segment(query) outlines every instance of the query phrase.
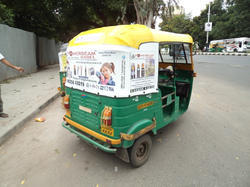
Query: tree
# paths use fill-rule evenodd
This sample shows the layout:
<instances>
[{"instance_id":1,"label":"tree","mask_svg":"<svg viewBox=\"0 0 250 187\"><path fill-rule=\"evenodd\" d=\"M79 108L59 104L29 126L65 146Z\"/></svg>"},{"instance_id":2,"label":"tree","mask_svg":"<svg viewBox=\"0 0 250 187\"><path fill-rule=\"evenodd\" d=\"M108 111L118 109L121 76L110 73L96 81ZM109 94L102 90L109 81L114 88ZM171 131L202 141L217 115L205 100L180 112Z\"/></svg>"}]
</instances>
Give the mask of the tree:
<instances>
[{"instance_id":1,"label":"tree","mask_svg":"<svg viewBox=\"0 0 250 187\"><path fill-rule=\"evenodd\" d=\"M179 8L178 0L169 0L166 2L167 6L165 8L163 13L165 13L162 15L165 15L165 18L170 18L170 20L173 16L174 10Z\"/></svg>"},{"instance_id":2,"label":"tree","mask_svg":"<svg viewBox=\"0 0 250 187\"><path fill-rule=\"evenodd\" d=\"M155 28L155 26L156 18L160 16L163 20L164 19L168 17L172 17L173 11L180 6L178 6L178 0L134 0L134 7L136 11L137 21L138 24L143 24L149 27L154 28Z\"/></svg>"},{"instance_id":3,"label":"tree","mask_svg":"<svg viewBox=\"0 0 250 187\"><path fill-rule=\"evenodd\" d=\"M184 14L179 14L181 15L173 15L172 18L168 18L161 23L160 24L161 30L172 32L179 33L184 33L191 34L193 25L190 17Z\"/></svg>"},{"instance_id":4,"label":"tree","mask_svg":"<svg viewBox=\"0 0 250 187\"><path fill-rule=\"evenodd\" d=\"M250 13L249 9L250 5L250 1L248 0L231 0L227 2L229 6L228 9L228 22L227 26L233 26L233 27L229 29L232 29L229 35L229 37L250 37L250 21L249 23L250 17Z\"/></svg>"},{"instance_id":5,"label":"tree","mask_svg":"<svg viewBox=\"0 0 250 187\"><path fill-rule=\"evenodd\" d=\"M52 38L52 37L62 41L67 41L80 32L86 30L98 27L114 25L125 23L130 23L136 21L135 10L133 4L133 0L60 0L28 0L24 1L14 0L11 1L7 0L1 0L6 4L9 9L13 10L13 26L22 29L36 33L37 35Z\"/></svg>"},{"instance_id":6,"label":"tree","mask_svg":"<svg viewBox=\"0 0 250 187\"><path fill-rule=\"evenodd\" d=\"M158 15L159 17L159 12L165 5L164 1L162 0L134 0L134 7L136 11L137 21L138 24L143 24L151 28L154 28L155 26L155 22Z\"/></svg>"},{"instance_id":7,"label":"tree","mask_svg":"<svg viewBox=\"0 0 250 187\"><path fill-rule=\"evenodd\" d=\"M250 37L250 11L249 13L250 1L248 0L230 0L226 1L222 0L214 0L211 4L211 17L210 19L213 24L212 30L209 34L209 40L215 40L231 38L244 37ZM200 16L193 18L194 27L192 30L192 35L195 40L199 42L200 47L205 47L206 34L204 31L204 25L207 21L207 17L208 7L201 12Z\"/></svg>"},{"instance_id":8,"label":"tree","mask_svg":"<svg viewBox=\"0 0 250 187\"><path fill-rule=\"evenodd\" d=\"M192 36L194 41L198 41L199 48L202 49L203 49L206 44L206 32L204 30L204 25L207 20L205 20L207 19L199 16L198 17L194 17L192 23L193 21L193 27L191 31L191 36Z\"/></svg>"},{"instance_id":9,"label":"tree","mask_svg":"<svg viewBox=\"0 0 250 187\"><path fill-rule=\"evenodd\" d=\"M55 10L57 6L57 4L56 0L51 1L37 0L28 0L24 1L14 0L10 1L6 0L2 0L8 7L9 8L13 10L14 16L14 26L21 29L34 32L39 35L42 36L52 37L56 35L57 29L56 31L56 27L58 24L57 16Z\"/></svg>"},{"instance_id":10,"label":"tree","mask_svg":"<svg viewBox=\"0 0 250 187\"><path fill-rule=\"evenodd\" d=\"M120 24L134 22L136 18L135 15L135 11L133 5L133 0L84 0L81 1L77 0L62 0L58 10L60 18L60 22L62 23L61 28L62 32L60 38L67 40L71 38L80 32L86 30L100 27Z\"/></svg>"},{"instance_id":11,"label":"tree","mask_svg":"<svg viewBox=\"0 0 250 187\"><path fill-rule=\"evenodd\" d=\"M14 15L13 11L6 6L6 5L1 2L0 3L0 23L2 24L6 24L10 26L13 26L14 24Z\"/></svg>"}]
</instances>

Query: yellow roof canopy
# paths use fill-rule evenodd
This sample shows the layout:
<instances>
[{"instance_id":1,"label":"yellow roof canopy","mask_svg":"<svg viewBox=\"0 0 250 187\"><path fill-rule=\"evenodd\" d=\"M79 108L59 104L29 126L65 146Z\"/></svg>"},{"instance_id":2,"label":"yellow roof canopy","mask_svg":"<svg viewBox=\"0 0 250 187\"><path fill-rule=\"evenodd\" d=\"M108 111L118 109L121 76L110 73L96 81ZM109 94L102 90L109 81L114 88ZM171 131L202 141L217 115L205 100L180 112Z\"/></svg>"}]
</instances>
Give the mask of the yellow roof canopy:
<instances>
[{"instance_id":1,"label":"yellow roof canopy","mask_svg":"<svg viewBox=\"0 0 250 187\"><path fill-rule=\"evenodd\" d=\"M142 43L151 42L174 42L189 43L193 43L193 40L191 36L187 34L180 34L168 32L154 30L147 27L144 25L135 24L137 25L122 25L105 27L89 30L81 33L76 36L69 42L69 46L78 46L85 45L102 44L119 45L131 47L138 49Z\"/></svg>"}]
</instances>

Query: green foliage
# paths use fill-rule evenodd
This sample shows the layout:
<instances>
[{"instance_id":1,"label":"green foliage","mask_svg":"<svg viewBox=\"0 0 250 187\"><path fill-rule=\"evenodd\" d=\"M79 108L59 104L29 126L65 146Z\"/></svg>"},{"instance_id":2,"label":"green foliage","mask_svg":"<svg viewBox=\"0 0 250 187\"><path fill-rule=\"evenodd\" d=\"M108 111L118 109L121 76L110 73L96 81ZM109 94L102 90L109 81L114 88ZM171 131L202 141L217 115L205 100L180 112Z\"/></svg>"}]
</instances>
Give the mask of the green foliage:
<instances>
[{"instance_id":1,"label":"green foliage","mask_svg":"<svg viewBox=\"0 0 250 187\"><path fill-rule=\"evenodd\" d=\"M37 35L52 38L52 37L62 41L67 41L80 32L86 30L93 28L105 26L114 25L120 24L128 22L132 22L136 19L135 12L133 5L133 0L61 0L24 0L26 1L14 0L11 1L7 0L2 0L8 7L13 10L14 17L13 18L13 26L18 28L36 33Z\"/></svg>"},{"instance_id":2,"label":"green foliage","mask_svg":"<svg viewBox=\"0 0 250 187\"><path fill-rule=\"evenodd\" d=\"M210 20L213 24L212 32L209 32L209 40L216 40L229 38L244 37L250 37L250 13L249 9L250 5L250 0L226 0L228 1L220 0L214 0L211 4L211 13ZM204 30L204 26L207 21L208 5L201 13L198 17L194 17L193 20L189 20L183 15L173 16L172 20L171 18L164 19L160 26L163 30L175 32L180 33L190 33L194 39L194 41L198 41L200 49L206 45L206 33Z\"/></svg>"},{"instance_id":3,"label":"green foliage","mask_svg":"<svg viewBox=\"0 0 250 187\"><path fill-rule=\"evenodd\" d=\"M6 5L0 2L0 24L6 24L10 26L13 26L14 24L14 14L12 10L8 8L7 7Z\"/></svg>"},{"instance_id":4,"label":"green foliage","mask_svg":"<svg viewBox=\"0 0 250 187\"><path fill-rule=\"evenodd\" d=\"M34 32L40 35L41 36L53 37L56 33L56 26L58 25L58 21L56 16L56 12L54 11L57 4L56 1L32 0L27 0L23 1L15 0L10 1L6 0L2 0L7 6L13 10L14 14L14 26L21 29Z\"/></svg>"},{"instance_id":5,"label":"green foliage","mask_svg":"<svg viewBox=\"0 0 250 187\"><path fill-rule=\"evenodd\" d=\"M211 20L213 23L213 27L212 32L209 33L209 41L214 40L230 38L243 37L250 37L250 13L249 9L250 5L250 1L248 0L228 0L225 5L224 3L223 5L223 0L215 0L211 5ZM208 10L208 8L206 8L197 19L204 20L204 24L206 21L206 14ZM204 42L200 42L201 40L200 38L199 44L200 43L204 46Z\"/></svg>"},{"instance_id":6,"label":"green foliage","mask_svg":"<svg viewBox=\"0 0 250 187\"><path fill-rule=\"evenodd\" d=\"M81 0L83 1L75 0L61 0L62 4L61 3L59 13L61 26L60 30L63 31L60 38L67 40L71 38L80 32L86 30L99 27L115 25L125 23L123 22L128 22L132 21L136 19L135 14L131 8L131 0L101 0L103 1L97 0ZM126 15L127 11L131 13L131 15Z\"/></svg>"},{"instance_id":7,"label":"green foliage","mask_svg":"<svg viewBox=\"0 0 250 187\"><path fill-rule=\"evenodd\" d=\"M190 18L187 16L183 14L179 14L181 15L175 15L171 18L167 18L165 21L160 24L161 29L165 31L168 31L178 33L187 33L191 34L192 27L192 23Z\"/></svg>"},{"instance_id":8,"label":"green foliage","mask_svg":"<svg viewBox=\"0 0 250 187\"><path fill-rule=\"evenodd\" d=\"M228 15L229 20L228 21L228 25L230 25L232 30L231 29L231 33L228 35L231 37L250 37L250 13L249 9L250 5L250 1L248 0L232 0L231 3L232 4L228 9Z\"/></svg>"},{"instance_id":9,"label":"green foliage","mask_svg":"<svg viewBox=\"0 0 250 187\"><path fill-rule=\"evenodd\" d=\"M198 41L200 47L203 48L206 41L206 33L204 30L204 25L207 21L207 17L208 7L201 12L200 16L192 18L183 14L179 15L173 15L174 8L178 8L178 0L155 0L149 2L157 2L153 5L154 11L149 11L151 6L145 6L149 8L138 13L135 10L135 2L146 2L141 0L81 0L27 0L23 1L17 0L1 0L0 5L0 23L5 24L36 33L37 35L52 38L52 37L62 41L67 41L80 32L88 29L111 25L135 23L138 19L138 15L146 15L147 11L151 12L148 18L152 19L150 25L154 25L156 16L161 12L162 23L160 25L162 30L180 33L188 33L192 35L195 41ZM210 21L213 22L213 28L209 35L209 40L237 37L250 37L250 13L249 9L250 5L250 0L214 0L211 4L211 16Z\"/></svg>"}]
</instances>

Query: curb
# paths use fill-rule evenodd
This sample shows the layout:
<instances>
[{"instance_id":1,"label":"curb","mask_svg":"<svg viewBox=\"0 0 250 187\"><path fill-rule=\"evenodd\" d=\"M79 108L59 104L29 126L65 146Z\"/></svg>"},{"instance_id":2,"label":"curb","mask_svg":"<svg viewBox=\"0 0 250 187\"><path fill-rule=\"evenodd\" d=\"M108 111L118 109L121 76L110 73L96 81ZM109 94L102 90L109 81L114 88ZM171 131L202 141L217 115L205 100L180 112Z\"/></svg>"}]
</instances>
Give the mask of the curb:
<instances>
[{"instance_id":1,"label":"curb","mask_svg":"<svg viewBox=\"0 0 250 187\"><path fill-rule=\"evenodd\" d=\"M42 104L33 111L28 114L17 121L14 120L12 123L8 124L10 127L7 131L0 134L0 146L6 141L16 132L22 127L23 127L25 123L29 121L31 119L49 104L59 97L60 94L58 93L56 93L49 99Z\"/></svg>"},{"instance_id":2,"label":"curb","mask_svg":"<svg viewBox=\"0 0 250 187\"><path fill-rule=\"evenodd\" d=\"M232 56L250 56L250 53L230 53L226 52L228 53L216 52L195 52L197 53L193 53L193 55L217 55Z\"/></svg>"}]
</instances>

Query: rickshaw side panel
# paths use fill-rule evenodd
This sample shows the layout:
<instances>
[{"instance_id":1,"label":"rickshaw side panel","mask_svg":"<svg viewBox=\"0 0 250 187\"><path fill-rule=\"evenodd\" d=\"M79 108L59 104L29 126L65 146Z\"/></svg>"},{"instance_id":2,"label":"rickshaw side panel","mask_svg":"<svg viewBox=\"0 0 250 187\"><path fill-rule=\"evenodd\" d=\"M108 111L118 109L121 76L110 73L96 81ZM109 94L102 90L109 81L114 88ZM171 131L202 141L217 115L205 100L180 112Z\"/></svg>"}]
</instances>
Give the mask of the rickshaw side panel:
<instances>
[{"instance_id":1,"label":"rickshaw side panel","mask_svg":"<svg viewBox=\"0 0 250 187\"><path fill-rule=\"evenodd\" d=\"M178 98L182 101L179 104L179 110L183 112L185 112L188 108L190 101L192 93L193 79L193 71L183 70L176 70L176 73L177 75L175 80L176 84L176 94ZM178 86L178 83L182 83L184 84L179 84Z\"/></svg>"}]
</instances>

